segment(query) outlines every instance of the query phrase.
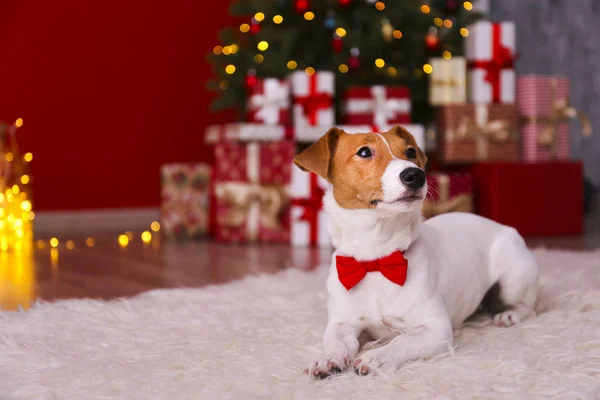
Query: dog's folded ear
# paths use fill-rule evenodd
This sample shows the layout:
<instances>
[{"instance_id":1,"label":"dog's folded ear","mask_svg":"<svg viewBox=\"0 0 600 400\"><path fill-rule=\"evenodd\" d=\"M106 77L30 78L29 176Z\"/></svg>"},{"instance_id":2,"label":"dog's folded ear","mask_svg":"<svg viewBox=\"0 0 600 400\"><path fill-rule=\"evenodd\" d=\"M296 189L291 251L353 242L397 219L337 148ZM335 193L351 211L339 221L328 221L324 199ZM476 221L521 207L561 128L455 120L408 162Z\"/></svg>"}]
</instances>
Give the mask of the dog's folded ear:
<instances>
[{"instance_id":1,"label":"dog's folded ear","mask_svg":"<svg viewBox=\"0 0 600 400\"><path fill-rule=\"evenodd\" d=\"M404 128L400 126L395 126L389 130L406 141L407 144L414 147L417 151L417 163L419 167L424 168L428 160L425 154L422 150L418 145L413 135L408 131Z\"/></svg>"},{"instance_id":2,"label":"dog's folded ear","mask_svg":"<svg viewBox=\"0 0 600 400\"><path fill-rule=\"evenodd\" d=\"M293 161L299 168L305 171L313 172L323 178L329 179L330 167L333 157L339 136L345 132L335 127L333 127L323 136L316 142L297 155L296 156Z\"/></svg>"}]
</instances>

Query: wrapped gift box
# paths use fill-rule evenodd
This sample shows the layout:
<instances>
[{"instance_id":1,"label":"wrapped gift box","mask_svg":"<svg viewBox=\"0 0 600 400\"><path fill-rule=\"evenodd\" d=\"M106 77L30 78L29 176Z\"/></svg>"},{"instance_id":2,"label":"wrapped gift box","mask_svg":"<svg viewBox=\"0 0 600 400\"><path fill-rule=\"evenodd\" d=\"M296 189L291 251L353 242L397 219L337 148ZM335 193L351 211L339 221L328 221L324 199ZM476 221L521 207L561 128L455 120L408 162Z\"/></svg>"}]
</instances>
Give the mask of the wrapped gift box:
<instances>
[{"instance_id":1,"label":"wrapped gift box","mask_svg":"<svg viewBox=\"0 0 600 400\"><path fill-rule=\"evenodd\" d=\"M582 163L577 161L552 161L554 162L530 163L526 162L514 163L481 163L472 167L476 212L483 216L513 227L526 236L574 235L583 233L583 172ZM557 177L560 177L560 184L557 184Z\"/></svg>"},{"instance_id":2,"label":"wrapped gift box","mask_svg":"<svg viewBox=\"0 0 600 400\"><path fill-rule=\"evenodd\" d=\"M514 22L506 22L494 23L487 21L480 21L468 27L470 34L465 40L465 53L468 63L468 97L471 102L487 104L494 103L511 104L515 103L515 77L514 62L516 54L516 30Z\"/></svg>"},{"instance_id":3,"label":"wrapped gift box","mask_svg":"<svg viewBox=\"0 0 600 400\"><path fill-rule=\"evenodd\" d=\"M206 128L204 140L208 144L214 144L220 142L248 142L252 141L269 142L287 140L293 138L293 129L280 125L268 125L257 123L232 123L221 125L211 125Z\"/></svg>"},{"instance_id":4,"label":"wrapped gift box","mask_svg":"<svg viewBox=\"0 0 600 400\"><path fill-rule=\"evenodd\" d=\"M209 195L211 167L205 164L188 164L174 163L161 166L161 229L167 238L174 239L191 239L201 237L207 234L209 218Z\"/></svg>"},{"instance_id":5,"label":"wrapped gift box","mask_svg":"<svg viewBox=\"0 0 600 400\"><path fill-rule=\"evenodd\" d=\"M434 106L449 104L459 104L466 103L466 59L463 57L453 57L448 60L441 58L433 58L429 60L433 70L430 75L429 88L429 103Z\"/></svg>"},{"instance_id":6,"label":"wrapped gift box","mask_svg":"<svg viewBox=\"0 0 600 400\"><path fill-rule=\"evenodd\" d=\"M410 92L408 88L403 86L390 86L376 85L374 86L351 86L347 88L344 94L344 116L343 120L344 124L353 125L374 125L381 126L410 123L411 114L411 105Z\"/></svg>"},{"instance_id":7,"label":"wrapped gift box","mask_svg":"<svg viewBox=\"0 0 600 400\"><path fill-rule=\"evenodd\" d=\"M291 229L290 242L292 246L303 247L309 246L330 247L331 245L326 214L322 207L322 201L324 193L330 183L311 172L305 172L293 165L292 170L291 182L288 189L291 199Z\"/></svg>"},{"instance_id":8,"label":"wrapped gift box","mask_svg":"<svg viewBox=\"0 0 600 400\"><path fill-rule=\"evenodd\" d=\"M337 125L337 127L343 130L347 133L353 134L356 133L383 132L387 131L395 125L386 125L382 126L372 125ZM398 124L400 125L412 134L416 141L418 146L425 152L425 129L423 125L415 124Z\"/></svg>"},{"instance_id":9,"label":"wrapped gift box","mask_svg":"<svg viewBox=\"0 0 600 400\"><path fill-rule=\"evenodd\" d=\"M448 105L437 108L437 113L439 157L443 163L472 163L482 161L518 161L520 153L518 131L518 117L515 105L503 104L464 104L460 105Z\"/></svg>"},{"instance_id":10,"label":"wrapped gift box","mask_svg":"<svg viewBox=\"0 0 600 400\"><path fill-rule=\"evenodd\" d=\"M422 207L422 213L425 218L430 218L436 215L451 212L473 212L474 208L473 197L473 181L472 176L469 172L459 173L445 173L437 172L428 174L427 179L429 194Z\"/></svg>"},{"instance_id":11,"label":"wrapped gift box","mask_svg":"<svg viewBox=\"0 0 600 400\"><path fill-rule=\"evenodd\" d=\"M570 158L570 129L569 118L579 117L582 122L584 134L588 136L591 132L591 127L587 118L569 105L569 80L565 77L559 77L535 75L525 75L517 78L517 92L518 108L521 124L520 128L522 153L523 161L545 161L553 159L565 160Z\"/></svg>"},{"instance_id":12,"label":"wrapped gift box","mask_svg":"<svg viewBox=\"0 0 600 400\"><path fill-rule=\"evenodd\" d=\"M215 145L214 187L216 225L214 233L217 240L232 242L276 242L285 243L289 242L289 199L286 188L290 181L291 162L296 152L295 143L291 141L264 143L253 142L247 143L222 142Z\"/></svg>"},{"instance_id":13,"label":"wrapped gift box","mask_svg":"<svg viewBox=\"0 0 600 400\"><path fill-rule=\"evenodd\" d=\"M297 141L304 142L313 142L317 140L335 123L335 107L334 103L335 89L335 73L328 71L318 71L310 75L302 71L296 71L291 74L289 78L291 86L294 136Z\"/></svg>"},{"instance_id":14,"label":"wrapped gift box","mask_svg":"<svg viewBox=\"0 0 600 400\"><path fill-rule=\"evenodd\" d=\"M269 125L288 125L290 118L290 96L289 81L273 78L266 78L262 79L257 79L256 83L252 85L247 104L248 112L247 121L257 123Z\"/></svg>"}]
</instances>

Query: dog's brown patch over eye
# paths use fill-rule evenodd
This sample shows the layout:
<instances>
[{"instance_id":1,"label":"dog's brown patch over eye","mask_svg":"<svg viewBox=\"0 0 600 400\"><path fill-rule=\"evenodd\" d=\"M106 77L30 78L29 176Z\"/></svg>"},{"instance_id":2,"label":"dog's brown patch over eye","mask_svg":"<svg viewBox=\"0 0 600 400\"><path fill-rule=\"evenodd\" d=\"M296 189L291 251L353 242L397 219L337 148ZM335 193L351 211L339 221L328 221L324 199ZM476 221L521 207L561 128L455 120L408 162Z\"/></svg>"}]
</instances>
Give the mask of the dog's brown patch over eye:
<instances>
[{"instance_id":1,"label":"dog's brown patch over eye","mask_svg":"<svg viewBox=\"0 0 600 400\"><path fill-rule=\"evenodd\" d=\"M300 168L314 172L332 182L334 197L339 205L345 208L356 209L373 208L378 203L373 199L381 199L383 194L381 178L392 157L411 161L423 169L427 160L423 152L419 149L413 136L403 128L397 127L379 134L384 137L387 144L376 134L370 133L348 134L338 128L333 128L316 143L312 145L297 156L294 161Z\"/></svg>"}]
</instances>

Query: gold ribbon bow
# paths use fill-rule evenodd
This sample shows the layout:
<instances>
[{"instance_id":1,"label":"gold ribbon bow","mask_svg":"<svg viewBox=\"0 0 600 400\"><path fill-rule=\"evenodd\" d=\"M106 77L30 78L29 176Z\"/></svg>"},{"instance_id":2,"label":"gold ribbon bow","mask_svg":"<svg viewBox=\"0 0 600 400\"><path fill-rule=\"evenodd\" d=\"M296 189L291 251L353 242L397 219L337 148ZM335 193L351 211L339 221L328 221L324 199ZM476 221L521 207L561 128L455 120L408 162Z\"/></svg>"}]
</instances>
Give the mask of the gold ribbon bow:
<instances>
[{"instance_id":1,"label":"gold ribbon bow","mask_svg":"<svg viewBox=\"0 0 600 400\"><path fill-rule=\"evenodd\" d=\"M508 141L513 135L513 130L509 121L505 120L493 120L481 125L471 118L469 117L464 117L459 124L456 131L457 137L462 139L483 137L493 141L500 142Z\"/></svg>"},{"instance_id":2,"label":"gold ribbon bow","mask_svg":"<svg viewBox=\"0 0 600 400\"><path fill-rule=\"evenodd\" d=\"M248 239L255 240L258 236L258 228L261 226L273 230L277 230L281 229L279 218L280 213L287 204L289 200L284 187L280 185L264 185L256 183L238 182L227 182L216 184L215 189L217 197L232 207L229 212L219 217L219 223L225 226L234 227L239 227L245 224L248 226ZM251 208L258 206L259 212L259 219L258 224L248 221Z\"/></svg>"},{"instance_id":3,"label":"gold ribbon bow","mask_svg":"<svg viewBox=\"0 0 600 400\"><path fill-rule=\"evenodd\" d=\"M459 85L460 81L457 79L453 77L448 77L450 78L436 78L432 79L432 84L438 86L449 86L454 87Z\"/></svg>"},{"instance_id":4,"label":"gold ribbon bow","mask_svg":"<svg viewBox=\"0 0 600 400\"><path fill-rule=\"evenodd\" d=\"M554 154L556 151L556 140L559 124L573 118L578 118L582 124L584 137L590 137L592 132L591 123L588 117L582 112L577 110L570 105L570 99L566 97L562 98L557 98L557 79L550 79L552 102L552 110L550 115L546 117L539 117L535 116L529 117L525 117L523 122L528 123L542 123L548 125L540 131L538 138L538 142L541 146L550 147Z\"/></svg>"}]
</instances>

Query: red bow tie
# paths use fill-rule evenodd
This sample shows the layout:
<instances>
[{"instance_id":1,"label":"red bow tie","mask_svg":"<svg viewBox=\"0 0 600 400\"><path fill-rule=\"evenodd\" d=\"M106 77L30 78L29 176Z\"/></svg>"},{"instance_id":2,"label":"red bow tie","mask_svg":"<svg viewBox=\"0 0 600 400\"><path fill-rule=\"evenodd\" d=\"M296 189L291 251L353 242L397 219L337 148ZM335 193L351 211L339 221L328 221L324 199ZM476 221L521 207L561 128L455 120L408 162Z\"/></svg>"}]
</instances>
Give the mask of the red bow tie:
<instances>
[{"instance_id":1,"label":"red bow tie","mask_svg":"<svg viewBox=\"0 0 600 400\"><path fill-rule=\"evenodd\" d=\"M346 289L349 290L360 282L366 276L367 272L373 272L378 271L389 280L401 286L406 282L408 262L404 257L402 251L397 251L387 256L373 261L365 261L361 262L351 257L340 256L336 256L336 266L339 280Z\"/></svg>"}]
</instances>

